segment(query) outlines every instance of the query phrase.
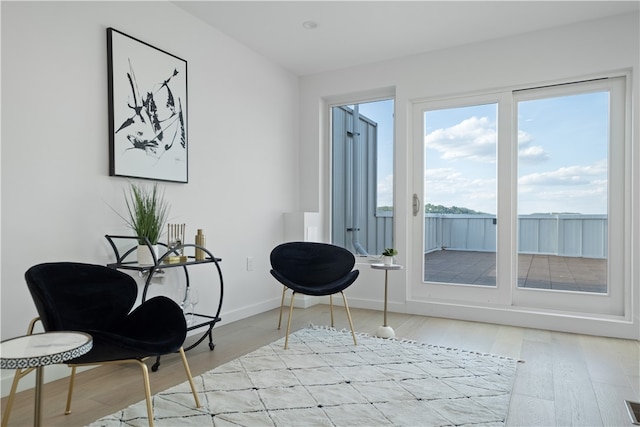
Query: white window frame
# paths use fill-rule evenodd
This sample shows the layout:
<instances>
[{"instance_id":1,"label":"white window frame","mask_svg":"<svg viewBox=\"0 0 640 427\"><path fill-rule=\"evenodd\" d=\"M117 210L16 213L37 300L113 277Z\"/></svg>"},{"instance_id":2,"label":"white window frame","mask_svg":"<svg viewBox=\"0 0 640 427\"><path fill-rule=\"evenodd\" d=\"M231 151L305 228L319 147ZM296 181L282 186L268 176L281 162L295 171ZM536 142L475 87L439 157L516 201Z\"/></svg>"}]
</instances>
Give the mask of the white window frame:
<instances>
[{"instance_id":1,"label":"white window frame","mask_svg":"<svg viewBox=\"0 0 640 427\"><path fill-rule=\"evenodd\" d=\"M509 266L505 259L507 251L500 249L508 246L509 242L505 238L511 225L508 221L498 220L497 225L496 248L496 286L483 286L459 284L423 283L424 267L422 238L413 239L412 250L416 266L411 273L410 299L448 303L454 301L458 303L477 303L491 305L503 305L509 303L511 295L510 284L499 279L509 273ZM505 189L505 183L510 181L505 177L501 177L501 159L509 158L510 145L499 142L509 138L508 128L505 127L505 114L508 110L505 105L509 106L511 95L509 91L489 94L415 103L413 107L414 139L414 170L424 172L423 160L424 156L424 113L429 111L486 104L498 104L497 117L497 168L496 172L497 182L497 218L507 218L510 207L507 203L510 199L500 196ZM414 216L412 222L413 235L424 236L424 212L422 208L418 215ZM413 183L421 200L424 193L423 181Z\"/></svg>"},{"instance_id":2,"label":"white window frame","mask_svg":"<svg viewBox=\"0 0 640 427\"><path fill-rule=\"evenodd\" d=\"M608 240L607 275L608 292L604 294L552 290L550 299L548 290L515 287L513 297L513 305L517 306L557 310L600 315L625 316L625 302L630 296L630 282L625 279L624 263L625 245L625 205L625 188L629 185L625 176L625 151L630 153L625 134L625 103L625 77L617 77L520 91L514 92L514 113L516 118L518 102L523 101L605 91L610 91L608 166ZM513 192L517 201L517 181ZM517 275L511 278L517 284Z\"/></svg>"}]
</instances>

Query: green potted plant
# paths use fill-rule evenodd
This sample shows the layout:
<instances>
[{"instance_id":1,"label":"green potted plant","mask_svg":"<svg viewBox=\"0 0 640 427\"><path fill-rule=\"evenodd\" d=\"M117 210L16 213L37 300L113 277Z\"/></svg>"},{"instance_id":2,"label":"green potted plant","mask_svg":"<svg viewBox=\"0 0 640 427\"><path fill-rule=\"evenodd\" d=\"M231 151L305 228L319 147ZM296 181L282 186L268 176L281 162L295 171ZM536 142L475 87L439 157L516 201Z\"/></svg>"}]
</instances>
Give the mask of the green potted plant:
<instances>
[{"instance_id":1,"label":"green potted plant","mask_svg":"<svg viewBox=\"0 0 640 427\"><path fill-rule=\"evenodd\" d=\"M128 217L121 216L139 239L139 244L137 253L138 259L138 263L142 265L150 265L154 264L154 259L150 252L144 238L148 239L157 257L157 244L162 233L168 216L169 208L168 202L164 199L164 192L159 190L157 183L150 187L130 183L128 194L125 193L125 200L127 209Z\"/></svg>"},{"instance_id":2,"label":"green potted plant","mask_svg":"<svg viewBox=\"0 0 640 427\"><path fill-rule=\"evenodd\" d=\"M398 253L398 251L393 248L385 248L383 252L382 251L383 261L385 265L389 265L393 264L394 258Z\"/></svg>"}]
</instances>

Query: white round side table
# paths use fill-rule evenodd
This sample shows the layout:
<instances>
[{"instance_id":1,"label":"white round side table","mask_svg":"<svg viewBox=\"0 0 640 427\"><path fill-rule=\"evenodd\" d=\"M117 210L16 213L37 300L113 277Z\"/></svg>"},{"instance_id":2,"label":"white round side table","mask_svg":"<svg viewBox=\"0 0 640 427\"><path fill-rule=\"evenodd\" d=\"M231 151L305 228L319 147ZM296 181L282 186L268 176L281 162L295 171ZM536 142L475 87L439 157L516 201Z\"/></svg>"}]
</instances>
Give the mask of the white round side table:
<instances>
[{"instance_id":1,"label":"white round side table","mask_svg":"<svg viewBox=\"0 0 640 427\"><path fill-rule=\"evenodd\" d=\"M90 335L85 333L60 331L34 334L17 337L0 342L0 369L19 369L36 368L35 400L34 411L34 426L41 426L41 394L43 379L43 366L61 363L80 356L90 351L93 343Z\"/></svg>"},{"instance_id":2,"label":"white round side table","mask_svg":"<svg viewBox=\"0 0 640 427\"><path fill-rule=\"evenodd\" d=\"M388 325L387 320L388 291L388 272L391 270L399 270L403 269L403 266L398 264L389 264L375 263L371 264L371 268L385 271L385 280L384 303L384 321L382 326L378 327L377 331L376 336L383 338L395 338L395 332L392 327Z\"/></svg>"}]
</instances>

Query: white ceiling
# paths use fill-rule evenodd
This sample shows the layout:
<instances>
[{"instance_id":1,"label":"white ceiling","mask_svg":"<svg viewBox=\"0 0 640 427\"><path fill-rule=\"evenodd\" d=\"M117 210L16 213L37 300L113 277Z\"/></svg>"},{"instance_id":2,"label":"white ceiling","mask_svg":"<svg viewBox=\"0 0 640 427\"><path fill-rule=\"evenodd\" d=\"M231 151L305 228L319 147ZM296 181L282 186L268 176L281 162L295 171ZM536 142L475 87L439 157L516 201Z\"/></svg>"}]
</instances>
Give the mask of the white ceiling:
<instances>
[{"instance_id":1,"label":"white ceiling","mask_svg":"<svg viewBox=\"0 0 640 427\"><path fill-rule=\"evenodd\" d=\"M626 1L338 1L187 1L175 0L174 4L298 75L305 75L376 62L469 43L498 38L609 16L639 11L640 0ZM317 22L317 28L308 30L301 25L306 21Z\"/></svg>"}]
</instances>

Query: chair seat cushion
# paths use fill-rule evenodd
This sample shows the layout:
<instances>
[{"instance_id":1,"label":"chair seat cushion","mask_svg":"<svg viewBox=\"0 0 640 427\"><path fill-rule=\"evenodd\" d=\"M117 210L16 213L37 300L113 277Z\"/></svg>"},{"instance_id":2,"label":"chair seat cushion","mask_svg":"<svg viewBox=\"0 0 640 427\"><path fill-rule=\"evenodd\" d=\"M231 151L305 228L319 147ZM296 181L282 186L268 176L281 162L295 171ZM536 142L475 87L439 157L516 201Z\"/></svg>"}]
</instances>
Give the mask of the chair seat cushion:
<instances>
[{"instance_id":1,"label":"chair seat cushion","mask_svg":"<svg viewBox=\"0 0 640 427\"><path fill-rule=\"evenodd\" d=\"M186 322L182 311L170 298L159 296L146 301L129 314L120 324L111 331L81 330L93 336L93 347L88 353L75 359L69 360L68 364L96 363L116 360L137 359L171 353L177 351L182 345L186 337Z\"/></svg>"},{"instance_id":2,"label":"chair seat cushion","mask_svg":"<svg viewBox=\"0 0 640 427\"><path fill-rule=\"evenodd\" d=\"M142 359L146 357L161 355L170 353L178 350L182 344L174 341L162 343L154 342L144 342L121 335L99 331L83 331L93 336L93 347L89 352L77 358L67 361L68 364L99 363L110 361L132 359Z\"/></svg>"},{"instance_id":3,"label":"chair seat cushion","mask_svg":"<svg viewBox=\"0 0 640 427\"><path fill-rule=\"evenodd\" d=\"M302 294L314 296L320 296L331 295L342 291L352 284L357 278L359 274L359 270L353 270L341 279L332 282L326 283L320 285L316 284L306 285L302 283L292 281L275 270L271 270L271 274L281 283L294 291Z\"/></svg>"}]
</instances>

